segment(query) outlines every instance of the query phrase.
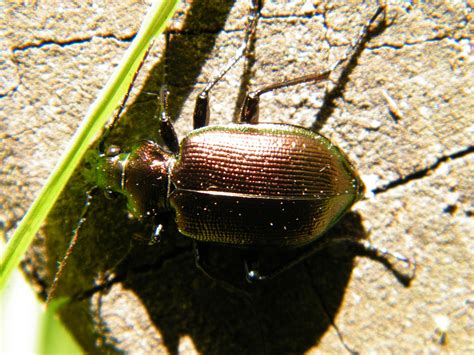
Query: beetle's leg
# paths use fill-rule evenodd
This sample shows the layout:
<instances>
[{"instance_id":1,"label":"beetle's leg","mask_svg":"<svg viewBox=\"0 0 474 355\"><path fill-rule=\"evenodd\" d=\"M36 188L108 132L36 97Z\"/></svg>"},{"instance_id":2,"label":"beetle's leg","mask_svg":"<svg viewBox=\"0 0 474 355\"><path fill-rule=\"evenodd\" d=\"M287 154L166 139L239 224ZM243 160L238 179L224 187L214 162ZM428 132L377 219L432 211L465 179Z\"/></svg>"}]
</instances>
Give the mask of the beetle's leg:
<instances>
[{"instance_id":1,"label":"beetle's leg","mask_svg":"<svg viewBox=\"0 0 474 355\"><path fill-rule=\"evenodd\" d=\"M290 80L282 82L275 83L264 87L255 91L251 92L246 95L242 108L240 119L240 122L243 123L258 124L259 106L259 100L261 95L267 92L286 87L308 82L318 82L326 80L329 78L330 71L326 70L323 71L307 75Z\"/></svg>"},{"instance_id":2,"label":"beetle's leg","mask_svg":"<svg viewBox=\"0 0 474 355\"><path fill-rule=\"evenodd\" d=\"M149 245L151 246L160 243L162 232L163 234L163 228L164 230L163 224L153 224L153 228L151 236L149 241L148 244Z\"/></svg>"},{"instance_id":3,"label":"beetle's leg","mask_svg":"<svg viewBox=\"0 0 474 355\"><path fill-rule=\"evenodd\" d=\"M198 96L196 100L193 117L193 129L196 129L207 126L209 122L209 115L210 117L209 108L209 103L208 92L202 91Z\"/></svg>"},{"instance_id":4,"label":"beetle's leg","mask_svg":"<svg viewBox=\"0 0 474 355\"><path fill-rule=\"evenodd\" d=\"M260 279L261 275L259 269L260 267L258 254L257 254L253 252L247 252L244 258L244 265L246 277L246 280L250 283L256 281L262 280L266 277Z\"/></svg>"},{"instance_id":5,"label":"beetle's leg","mask_svg":"<svg viewBox=\"0 0 474 355\"><path fill-rule=\"evenodd\" d=\"M167 88L163 85L160 91L159 103L155 117L159 115L160 117L160 127L159 134L163 141L172 153L179 153L179 143L178 138L170 119L169 115L167 111L168 103L168 98L169 92Z\"/></svg>"},{"instance_id":6,"label":"beetle's leg","mask_svg":"<svg viewBox=\"0 0 474 355\"><path fill-rule=\"evenodd\" d=\"M252 300L250 294L243 289L227 281L226 281L214 274L208 266L205 260L206 258L202 248L200 250L199 245L206 245L195 240L193 244L195 255L195 262L196 266L202 273L221 287L232 293L238 294L244 297L248 301Z\"/></svg>"},{"instance_id":7,"label":"beetle's leg","mask_svg":"<svg viewBox=\"0 0 474 355\"><path fill-rule=\"evenodd\" d=\"M197 268L204 274L209 278L215 281L219 282L221 280L220 279L214 276L212 270L211 272L205 260L206 259L204 255L203 248L199 249L199 245L201 245L202 244L197 241L193 241L193 245L195 256L195 263Z\"/></svg>"},{"instance_id":8,"label":"beetle's leg","mask_svg":"<svg viewBox=\"0 0 474 355\"><path fill-rule=\"evenodd\" d=\"M262 94L282 88L283 88L309 82L315 82L315 83L327 80L332 72L343 63L352 58L357 52L361 46L366 41L370 27L382 13L384 13L385 6L379 6L379 7L372 17L361 30L357 39L348 49L343 56L328 68L314 73L289 80L275 83L265 86L255 91L248 93L244 101L240 117L240 123L258 124L258 114L259 98Z\"/></svg>"},{"instance_id":9,"label":"beetle's leg","mask_svg":"<svg viewBox=\"0 0 474 355\"><path fill-rule=\"evenodd\" d=\"M414 279L416 271L416 262L400 254L391 252L384 248L378 248L367 241L357 241L347 237L342 238L331 238L315 244L311 247L305 249L298 255L288 262L275 268L266 274L260 274L257 269L248 269L248 265L245 265L247 270L247 280L250 282L274 278L278 275L290 269L317 252L327 247L335 244L342 243L349 245L359 250L361 254L364 254L375 260L382 262L385 266L391 270L400 282L407 285ZM407 265L409 272L408 274L402 273L392 267L393 263L388 259L391 258Z\"/></svg>"},{"instance_id":10,"label":"beetle's leg","mask_svg":"<svg viewBox=\"0 0 474 355\"><path fill-rule=\"evenodd\" d=\"M365 254L372 259L380 262L392 272L402 284L408 286L415 277L416 273L417 264L415 259L411 259L403 255L396 252L392 252L385 248L379 247L372 245L369 241L365 240L360 242L352 242L353 246L358 249L361 250L361 254ZM403 263L407 265L406 267L409 271L408 275L393 268L393 264L390 259Z\"/></svg>"},{"instance_id":11,"label":"beetle's leg","mask_svg":"<svg viewBox=\"0 0 474 355\"><path fill-rule=\"evenodd\" d=\"M329 314L333 313L329 311L329 309L324 301L324 299L320 294L318 285L314 283L316 275L313 274L312 269L307 261L304 264L307 273L309 277L310 283L312 284L312 288L318 299L322 309L322 313L325 317L327 322L333 327L343 346L351 355L355 355L359 353L350 347L346 342L343 334L339 328L334 321L334 317Z\"/></svg>"},{"instance_id":12,"label":"beetle's leg","mask_svg":"<svg viewBox=\"0 0 474 355\"><path fill-rule=\"evenodd\" d=\"M138 233L134 233L132 236L133 241L135 241L141 245L146 244L150 246L156 246L161 242L161 238L167 226L163 223L158 223L156 218L152 217L150 222L151 228L151 232L146 236L142 234Z\"/></svg>"},{"instance_id":13,"label":"beetle's leg","mask_svg":"<svg viewBox=\"0 0 474 355\"><path fill-rule=\"evenodd\" d=\"M58 269L56 273L53 281L48 291L46 300L46 304L49 304L56 292L59 281L62 275L67 264L68 259L71 255L76 244L79 236L79 231L86 219L87 214L93 198L97 190L95 187L90 190L86 192L86 201L83 208L78 222L75 228L72 233L71 239L67 250L64 256L59 265Z\"/></svg>"},{"instance_id":14,"label":"beetle's leg","mask_svg":"<svg viewBox=\"0 0 474 355\"><path fill-rule=\"evenodd\" d=\"M236 53L217 73L197 97L194 111L193 122L194 130L208 125L210 113L209 102L209 92L222 77L247 53L250 41L255 32L257 23L260 16L260 11L263 5L261 0L252 0L250 10L249 19L243 41Z\"/></svg>"}]
</instances>

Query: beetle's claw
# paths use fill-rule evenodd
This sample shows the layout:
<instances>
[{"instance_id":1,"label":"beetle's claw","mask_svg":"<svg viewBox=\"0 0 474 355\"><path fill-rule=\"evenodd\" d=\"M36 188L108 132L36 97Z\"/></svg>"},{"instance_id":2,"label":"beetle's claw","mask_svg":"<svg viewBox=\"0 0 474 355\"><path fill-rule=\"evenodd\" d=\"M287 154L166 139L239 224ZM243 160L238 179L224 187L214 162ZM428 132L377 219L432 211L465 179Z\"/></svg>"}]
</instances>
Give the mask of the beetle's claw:
<instances>
[{"instance_id":1,"label":"beetle's claw","mask_svg":"<svg viewBox=\"0 0 474 355\"><path fill-rule=\"evenodd\" d=\"M394 252L389 252L385 251L384 254L385 255L393 258L397 261L405 264L406 271L407 270L409 270L405 273L403 273L403 279L405 279L405 282L409 284L415 277L416 275L416 270L417 266L416 261L414 258L410 258L398 253Z\"/></svg>"},{"instance_id":2,"label":"beetle's claw","mask_svg":"<svg viewBox=\"0 0 474 355\"><path fill-rule=\"evenodd\" d=\"M400 260L402 261L406 264L409 271L409 273L407 276L407 280L410 282L415 278L416 274L417 267L416 260L413 258L405 258L405 260Z\"/></svg>"},{"instance_id":3,"label":"beetle's claw","mask_svg":"<svg viewBox=\"0 0 474 355\"><path fill-rule=\"evenodd\" d=\"M246 275L246 279L249 283L253 283L259 280L260 276L258 271L254 270L248 270Z\"/></svg>"}]
</instances>

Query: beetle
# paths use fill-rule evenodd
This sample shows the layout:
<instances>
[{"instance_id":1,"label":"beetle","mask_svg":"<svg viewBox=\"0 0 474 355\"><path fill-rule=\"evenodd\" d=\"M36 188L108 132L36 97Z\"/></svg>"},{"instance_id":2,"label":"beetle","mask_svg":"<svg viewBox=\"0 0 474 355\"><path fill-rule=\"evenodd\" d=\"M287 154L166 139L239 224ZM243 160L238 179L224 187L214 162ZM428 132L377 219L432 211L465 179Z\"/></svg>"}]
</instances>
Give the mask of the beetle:
<instances>
[{"instance_id":1,"label":"beetle","mask_svg":"<svg viewBox=\"0 0 474 355\"><path fill-rule=\"evenodd\" d=\"M199 242L222 243L229 246L258 249L267 247L284 248L297 248L311 243L336 223L353 204L363 196L364 184L340 149L323 136L301 127L279 124L230 124L232 125L203 127L189 133L182 141L178 150L169 152L155 142L147 141L134 148L131 152L102 157L97 165L97 185L102 188L123 194L127 197L129 210L140 219L152 217L171 210L175 213L177 226L180 233ZM254 271L247 278L262 277Z\"/></svg>"},{"instance_id":2,"label":"beetle","mask_svg":"<svg viewBox=\"0 0 474 355\"><path fill-rule=\"evenodd\" d=\"M162 225L155 222L157 217L164 213L173 212L179 233L195 241L196 265L207 274L211 274L199 256L199 247L208 243L216 243L257 252L264 249L302 250L290 263L272 269L268 274L262 274L255 263L249 267L250 257L245 259L246 276L249 281L260 280L277 275L322 247L305 248L315 242L339 220L364 194L364 184L345 154L327 138L309 129L287 124L259 123L259 99L262 94L281 88L308 82L324 81L342 63L349 59L384 9L380 7L361 31L359 37L343 57L328 69L282 82L268 85L246 95L238 124L209 126L209 91L246 51L248 40L255 28L260 12L259 4L255 2L251 12L249 25L244 43L233 60L210 82L197 98L193 120L194 129L179 142L167 112L167 91L162 89L160 104L161 117L158 136L164 143L163 147L154 141L144 141L125 153L113 145L90 165L95 167L89 179L98 187L110 193L119 193L126 197L129 211L140 220L151 219L155 224L153 238L158 239L163 229Z\"/></svg>"},{"instance_id":3,"label":"beetle","mask_svg":"<svg viewBox=\"0 0 474 355\"><path fill-rule=\"evenodd\" d=\"M253 0L245 37L235 56L218 73L197 97L193 118L193 131L187 134L180 143L167 112L168 90L162 89L159 102L160 119L157 137L164 145L148 140L137 145L129 152L121 152L119 147L113 146L103 149L105 139L110 131L106 132L99 143L99 154L88 154L87 164L90 168L84 174L88 181L112 196L121 194L126 197L129 211L137 218L154 224L152 241L159 240L164 228L158 221L163 213L174 213L177 229L181 234L194 240L196 266L208 276L235 290L234 286L211 272L202 253L203 248L212 243L243 250L246 278L250 282L271 278L287 270L329 244L341 242L355 243L376 258L392 257L413 267L412 275L404 278L411 280L414 276L415 264L405 257L346 237L321 241L320 237L334 225L364 194L364 184L345 154L327 138L309 129L287 124L259 123L259 96L271 91L303 83L328 80L331 73L343 63L349 61L360 47L369 31L370 27L385 10L381 5L360 32L359 36L342 57L327 69L263 87L246 95L238 123L219 126L209 126L209 91L246 52L251 37L255 31L262 4L259 0ZM296 251L289 260L262 274L259 264L261 253ZM68 257L71 253L92 198L88 192L87 201L67 252L60 265L48 294L48 300L52 298ZM110 127L114 126L124 106L123 104Z\"/></svg>"}]
</instances>

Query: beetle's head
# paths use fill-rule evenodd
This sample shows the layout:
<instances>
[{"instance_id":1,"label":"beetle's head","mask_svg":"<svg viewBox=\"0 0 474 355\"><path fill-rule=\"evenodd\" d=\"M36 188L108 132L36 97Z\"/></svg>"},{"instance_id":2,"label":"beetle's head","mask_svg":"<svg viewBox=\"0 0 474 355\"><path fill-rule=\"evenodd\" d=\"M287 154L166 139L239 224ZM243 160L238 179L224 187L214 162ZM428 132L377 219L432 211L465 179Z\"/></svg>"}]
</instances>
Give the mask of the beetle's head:
<instances>
[{"instance_id":1,"label":"beetle's head","mask_svg":"<svg viewBox=\"0 0 474 355\"><path fill-rule=\"evenodd\" d=\"M127 197L129 211L135 216L141 219L152 216L169 209L167 202L171 187L169 172L174 160L173 156L165 151L157 143L146 141L136 147L129 153L122 153L118 147L109 147L105 153L88 159L88 163L92 166L89 173L88 180L106 192L106 196L112 196L118 193Z\"/></svg>"}]
</instances>

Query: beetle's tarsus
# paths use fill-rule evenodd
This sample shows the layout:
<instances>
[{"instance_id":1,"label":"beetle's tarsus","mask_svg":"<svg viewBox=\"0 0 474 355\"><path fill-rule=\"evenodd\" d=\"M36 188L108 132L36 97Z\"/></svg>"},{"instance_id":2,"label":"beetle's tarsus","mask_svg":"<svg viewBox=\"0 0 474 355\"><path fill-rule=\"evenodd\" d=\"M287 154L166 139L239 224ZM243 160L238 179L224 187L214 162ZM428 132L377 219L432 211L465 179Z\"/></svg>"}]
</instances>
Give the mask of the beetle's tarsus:
<instances>
[{"instance_id":1,"label":"beetle's tarsus","mask_svg":"<svg viewBox=\"0 0 474 355\"><path fill-rule=\"evenodd\" d=\"M379 261L387 267L404 286L409 286L411 282L416 276L416 268L417 266L415 258L409 258L401 254L396 252L392 252L385 248L380 248L371 244L368 240L366 240L359 243L359 244L363 249L366 254L371 258ZM408 273L399 271L394 267L394 263L389 260L392 259L397 262L401 262L406 265L405 269L408 270Z\"/></svg>"}]
</instances>

